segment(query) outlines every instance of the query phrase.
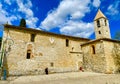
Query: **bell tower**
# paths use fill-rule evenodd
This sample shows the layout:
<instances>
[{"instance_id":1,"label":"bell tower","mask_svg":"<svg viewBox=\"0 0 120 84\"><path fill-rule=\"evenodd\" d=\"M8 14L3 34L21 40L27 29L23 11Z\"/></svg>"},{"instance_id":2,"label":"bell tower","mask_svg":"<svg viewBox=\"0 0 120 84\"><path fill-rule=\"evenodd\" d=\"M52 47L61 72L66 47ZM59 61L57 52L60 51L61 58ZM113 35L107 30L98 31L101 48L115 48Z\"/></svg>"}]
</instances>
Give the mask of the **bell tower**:
<instances>
[{"instance_id":1,"label":"bell tower","mask_svg":"<svg viewBox=\"0 0 120 84\"><path fill-rule=\"evenodd\" d=\"M101 11L100 9L99 9L94 19L94 23L95 33L96 39L103 38L111 38L110 32L108 19L106 17Z\"/></svg>"}]
</instances>

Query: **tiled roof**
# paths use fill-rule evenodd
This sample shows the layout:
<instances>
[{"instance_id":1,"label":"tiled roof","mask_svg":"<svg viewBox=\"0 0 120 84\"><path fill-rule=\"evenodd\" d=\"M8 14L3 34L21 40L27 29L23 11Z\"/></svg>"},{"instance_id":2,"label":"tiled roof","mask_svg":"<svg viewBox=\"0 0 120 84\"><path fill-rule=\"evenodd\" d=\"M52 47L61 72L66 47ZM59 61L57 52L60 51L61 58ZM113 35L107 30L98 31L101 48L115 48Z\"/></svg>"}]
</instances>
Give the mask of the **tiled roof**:
<instances>
[{"instance_id":1,"label":"tiled roof","mask_svg":"<svg viewBox=\"0 0 120 84\"><path fill-rule=\"evenodd\" d=\"M106 16L102 13L100 9L99 9L94 19L95 20L101 18L101 17L106 18Z\"/></svg>"},{"instance_id":2,"label":"tiled roof","mask_svg":"<svg viewBox=\"0 0 120 84\"><path fill-rule=\"evenodd\" d=\"M116 40L107 38L102 38L98 39L92 40L82 44L80 45L82 46L96 42L103 41L115 42L120 43L120 40Z\"/></svg>"},{"instance_id":3,"label":"tiled roof","mask_svg":"<svg viewBox=\"0 0 120 84\"><path fill-rule=\"evenodd\" d=\"M90 39L80 37L76 37L67 35L59 34L49 32L40 30L33 28L28 28L16 26L5 24L4 26L5 28L16 29L22 30L31 31L35 33L40 33L44 34L55 35L61 37L71 38L75 39L82 40L90 41Z\"/></svg>"}]
</instances>

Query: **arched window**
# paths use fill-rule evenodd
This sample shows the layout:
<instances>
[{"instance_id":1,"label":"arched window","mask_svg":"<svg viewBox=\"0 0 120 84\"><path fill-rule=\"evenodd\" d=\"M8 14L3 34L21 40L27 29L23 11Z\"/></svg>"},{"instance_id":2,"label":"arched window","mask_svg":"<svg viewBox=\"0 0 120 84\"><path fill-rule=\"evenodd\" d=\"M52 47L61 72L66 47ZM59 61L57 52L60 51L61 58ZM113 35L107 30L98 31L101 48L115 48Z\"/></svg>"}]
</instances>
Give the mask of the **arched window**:
<instances>
[{"instance_id":1,"label":"arched window","mask_svg":"<svg viewBox=\"0 0 120 84\"><path fill-rule=\"evenodd\" d=\"M97 25L98 29L100 26L100 22L101 21L97 20Z\"/></svg>"},{"instance_id":2,"label":"arched window","mask_svg":"<svg viewBox=\"0 0 120 84\"><path fill-rule=\"evenodd\" d=\"M27 54L26 59L30 59L31 57L31 50L27 50Z\"/></svg>"},{"instance_id":3,"label":"arched window","mask_svg":"<svg viewBox=\"0 0 120 84\"><path fill-rule=\"evenodd\" d=\"M107 26L107 22L105 18L104 23L105 21L105 26Z\"/></svg>"},{"instance_id":4,"label":"arched window","mask_svg":"<svg viewBox=\"0 0 120 84\"><path fill-rule=\"evenodd\" d=\"M32 54L33 46L32 44L28 44L27 46L27 50L26 59L31 59L29 58L33 57L33 52Z\"/></svg>"}]
</instances>

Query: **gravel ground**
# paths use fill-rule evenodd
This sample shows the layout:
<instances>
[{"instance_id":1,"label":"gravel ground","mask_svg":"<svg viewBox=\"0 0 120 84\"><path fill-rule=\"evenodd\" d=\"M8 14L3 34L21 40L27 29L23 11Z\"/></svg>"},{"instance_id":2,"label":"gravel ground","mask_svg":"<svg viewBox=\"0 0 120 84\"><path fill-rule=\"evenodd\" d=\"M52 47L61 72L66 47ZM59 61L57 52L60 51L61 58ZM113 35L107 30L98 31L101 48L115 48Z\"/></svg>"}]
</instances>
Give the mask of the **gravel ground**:
<instances>
[{"instance_id":1,"label":"gravel ground","mask_svg":"<svg viewBox=\"0 0 120 84\"><path fill-rule=\"evenodd\" d=\"M45 75L29 76L12 77L10 77L6 80L8 81L0 81L0 84L120 84L120 74L103 74L99 73L85 72L72 72L68 73L61 73L53 74Z\"/></svg>"}]
</instances>

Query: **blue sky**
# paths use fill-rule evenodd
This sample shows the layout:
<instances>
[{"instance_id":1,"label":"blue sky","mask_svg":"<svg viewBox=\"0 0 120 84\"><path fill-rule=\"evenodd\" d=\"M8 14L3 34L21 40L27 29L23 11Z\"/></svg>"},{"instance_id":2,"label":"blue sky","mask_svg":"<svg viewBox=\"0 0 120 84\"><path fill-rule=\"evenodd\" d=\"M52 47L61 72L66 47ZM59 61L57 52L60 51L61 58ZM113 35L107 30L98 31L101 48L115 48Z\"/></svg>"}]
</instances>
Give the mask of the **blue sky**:
<instances>
[{"instance_id":1,"label":"blue sky","mask_svg":"<svg viewBox=\"0 0 120 84\"><path fill-rule=\"evenodd\" d=\"M0 0L0 24L4 24L8 22L9 24L19 26L20 19L22 18L26 19L27 27L34 28L42 30L56 33L61 34L69 35L74 36L87 38L94 39L94 26L93 21L98 9L100 8L101 10L105 15L108 18L111 32L112 38L114 38L115 32L120 30L120 26L119 28L120 22L120 0L79 0ZM2 27L1 25L1 29L0 31L2 31Z\"/></svg>"}]
</instances>

